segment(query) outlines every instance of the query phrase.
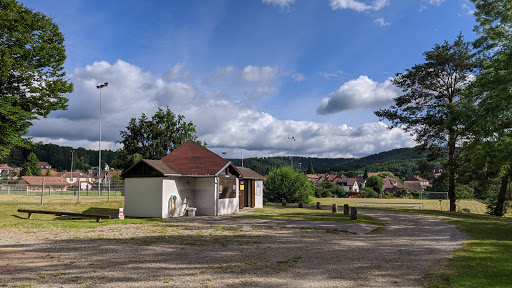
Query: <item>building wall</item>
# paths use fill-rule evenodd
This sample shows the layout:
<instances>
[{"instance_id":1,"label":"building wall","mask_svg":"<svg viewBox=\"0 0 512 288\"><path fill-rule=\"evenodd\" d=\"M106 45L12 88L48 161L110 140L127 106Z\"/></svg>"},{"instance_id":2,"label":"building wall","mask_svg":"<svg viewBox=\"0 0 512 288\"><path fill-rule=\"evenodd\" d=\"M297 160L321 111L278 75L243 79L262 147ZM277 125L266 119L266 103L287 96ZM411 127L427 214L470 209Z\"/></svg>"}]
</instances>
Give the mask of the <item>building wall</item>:
<instances>
[{"instance_id":1,"label":"building wall","mask_svg":"<svg viewBox=\"0 0 512 288\"><path fill-rule=\"evenodd\" d=\"M194 178L194 187L193 191L194 199L189 206L197 208L196 215L216 215L216 188L217 190L215 181L216 177L212 177L202 178Z\"/></svg>"},{"instance_id":2,"label":"building wall","mask_svg":"<svg viewBox=\"0 0 512 288\"><path fill-rule=\"evenodd\" d=\"M239 211L239 180L238 178L233 176L236 180L234 185L235 187L235 193L236 197L232 198L218 199L218 215L222 215L229 214L238 213Z\"/></svg>"},{"instance_id":3,"label":"building wall","mask_svg":"<svg viewBox=\"0 0 512 288\"><path fill-rule=\"evenodd\" d=\"M261 180L255 180L255 208L263 208L263 181Z\"/></svg>"},{"instance_id":4,"label":"building wall","mask_svg":"<svg viewBox=\"0 0 512 288\"><path fill-rule=\"evenodd\" d=\"M125 181L125 200L124 213L126 216L137 217L163 217L162 212L163 202L162 204L163 177L144 177L142 178L127 178Z\"/></svg>"}]
</instances>

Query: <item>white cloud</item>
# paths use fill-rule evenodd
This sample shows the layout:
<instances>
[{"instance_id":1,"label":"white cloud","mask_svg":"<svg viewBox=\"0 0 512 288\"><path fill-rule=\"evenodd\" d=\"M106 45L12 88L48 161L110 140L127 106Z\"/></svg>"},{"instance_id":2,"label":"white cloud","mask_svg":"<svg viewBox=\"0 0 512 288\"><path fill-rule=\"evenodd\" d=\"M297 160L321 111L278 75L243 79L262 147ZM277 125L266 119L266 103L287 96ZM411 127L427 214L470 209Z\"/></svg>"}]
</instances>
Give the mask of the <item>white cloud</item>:
<instances>
[{"instance_id":1,"label":"white cloud","mask_svg":"<svg viewBox=\"0 0 512 288\"><path fill-rule=\"evenodd\" d=\"M269 66L255 66L249 65L244 67L243 71L238 75L239 79L244 80L250 82L258 82L258 83L271 81L275 79L277 74L278 68Z\"/></svg>"},{"instance_id":2,"label":"white cloud","mask_svg":"<svg viewBox=\"0 0 512 288\"><path fill-rule=\"evenodd\" d=\"M212 72L203 80L203 84L210 84L218 80L219 79L227 77L235 71L235 67L233 66L228 66L226 67L220 67L216 69Z\"/></svg>"},{"instance_id":3,"label":"white cloud","mask_svg":"<svg viewBox=\"0 0 512 288\"><path fill-rule=\"evenodd\" d=\"M182 79L186 79L189 77L190 71L186 70L185 72L184 69L186 65L187 64L183 62L175 64L171 69L168 70L164 76L165 79L170 80L178 79L178 78Z\"/></svg>"},{"instance_id":4,"label":"white cloud","mask_svg":"<svg viewBox=\"0 0 512 288\"><path fill-rule=\"evenodd\" d=\"M323 99L317 110L317 113L322 114L330 114L344 111L354 109L379 108L392 104L394 98L399 95L400 91L397 87L393 85L389 79L381 83L376 82L365 76L361 76L356 79L351 80L343 84L337 91L332 93L327 97Z\"/></svg>"},{"instance_id":5,"label":"white cloud","mask_svg":"<svg viewBox=\"0 0 512 288\"><path fill-rule=\"evenodd\" d=\"M379 19L375 19L374 22L375 23L379 24L378 25L383 27L384 26L388 26L392 24L390 22L386 22L384 19L385 18L377 18Z\"/></svg>"},{"instance_id":6,"label":"white cloud","mask_svg":"<svg viewBox=\"0 0 512 288\"><path fill-rule=\"evenodd\" d=\"M305 76L303 74L299 73L293 73L292 76L293 80L297 82L301 82L305 80Z\"/></svg>"},{"instance_id":7,"label":"white cloud","mask_svg":"<svg viewBox=\"0 0 512 288\"><path fill-rule=\"evenodd\" d=\"M367 4L361 1L353 0L330 0L330 5L333 10L337 10L346 9L353 10L359 12L366 12L372 10L377 11L390 4L388 0L374 0L371 4Z\"/></svg>"},{"instance_id":8,"label":"white cloud","mask_svg":"<svg viewBox=\"0 0 512 288\"><path fill-rule=\"evenodd\" d=\"M199 139L208 143L208 148L217 152L228 151L228 156L238 157L240 149L244 149L245 157L283 155L291 154L288 136L292 135L298 140L294 144L293 154L317 157L337 157L362 156L401 147L413 145L411 137L398 129L389 130L384 123L367 123L357 127L307 121L282 120L242 102L230 101L226 91L220 90L210 90L187 82L167 81L165 77L154 76L133 65L120 60L113 64L98 62L83 68L76 69L70 77L75 86L75 91L70 95L69 110L50 113L49 117L35 122L28 135L39 141L67 146L97 149L98 145L99 103L99 92L94 85L107 81L111 84L102 91L102 148L107 149L115 149L120 146L114 142L121 140L119 131L124 130L131 118L139 118L143 112L150 118L158 107L168 105L174 113L185 115L187 121L191 121L196 125ZM252 93L277 93L276 88L258 84ZM371 91L387 91L386 83L379 84L367 79ZM264 69L255 69L259 71L254 78L267 79L261 75ZM349 87L348 81L344 86Z\"/></svg>"},{"instance_id":9,"label":"white cloud","mask_svg":"<svg viewBox=\"0 0 512 288\"><path fill-rule=\"evenodd\" d=\"M341 70L338 70L334 72L319 72L319 75L329 80L332 79L339 80L343 79L343 74L345 73Z\"/></svg>"},{"instance_id":10,"label":"white cloud","mask_svg":"<svg viewBox=\"0 0 512 288\"><path fill-rule=\"evenodd\" d=\"M268 5L279 6L282 8L287 8L296 1L294 0L262 0L263 3Z\"/></svg>"},{"instance_id":11,"label":"white cloud","mask_svg":"<svg viewBox=\"0 0 512 288\"><path fill-rule=\"evenodd\" d=\"M439 7L445 0L428 0L428 3L433 6Z\"/></svg>"}]
</instances>

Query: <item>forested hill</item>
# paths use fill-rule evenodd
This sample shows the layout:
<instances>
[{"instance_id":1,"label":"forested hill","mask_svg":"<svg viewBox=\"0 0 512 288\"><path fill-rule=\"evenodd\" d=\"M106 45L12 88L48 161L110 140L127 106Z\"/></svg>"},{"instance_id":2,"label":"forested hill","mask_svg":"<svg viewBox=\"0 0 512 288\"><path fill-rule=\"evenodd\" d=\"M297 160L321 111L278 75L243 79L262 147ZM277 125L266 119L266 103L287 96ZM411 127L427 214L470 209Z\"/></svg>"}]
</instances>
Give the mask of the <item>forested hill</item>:
<instances>
[{"instance_id":1,"label":"forested hill","mask_svg":"<svg viewBox=\"0 0 512 288\"><path fill-rule=\"evenodd\" d=\"M419 170L418 165L418 160L425 160L425 158L417 153L413 148L400 148L360 158L320 158L298 157L293 157L293 167L302 171L306 171L310 160L312 162L315 173L345 173L349 172L356 173L362 173L366 167L370 172L388 171L399 177L407 177L412 175ZM244 159L244 166L251 168L261 174L265 175L273 168L284 166L289 166L291 162L289 157L266 157L262 158L250 158ZM241 159L229 159L237 166L241 165Z\"/></svg>"}]
</instances>

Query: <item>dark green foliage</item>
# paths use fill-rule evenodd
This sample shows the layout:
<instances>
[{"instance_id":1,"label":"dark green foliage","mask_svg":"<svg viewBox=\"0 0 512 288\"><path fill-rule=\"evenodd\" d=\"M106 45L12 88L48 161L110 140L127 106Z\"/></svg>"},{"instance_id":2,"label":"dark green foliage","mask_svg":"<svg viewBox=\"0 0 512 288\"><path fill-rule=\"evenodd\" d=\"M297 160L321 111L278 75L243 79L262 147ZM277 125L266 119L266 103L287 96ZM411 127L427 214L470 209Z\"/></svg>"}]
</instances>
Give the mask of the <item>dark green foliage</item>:
<instances>
[{"instance_id":1,"label":"dark green foliage","mask_svg":"<svg viewBox=\"0 0 512 288\"><path fill-rule=\"evenodd\" d=\"M66 79L62 68L66 58L64 44L64 38L57 25L48 17L41 13L32 11L14 0L0 0L0 159L5 158L13 147L18 146L29 147L27 142L22 139L32 124L31 121L41 116L46 117L51 111L66 109L68 99L60 94L72 92L73 86Z\"/></svg>"},{"instance_id":2,"label":"dark green foliage","mask_svg":"<svg viewBox=\"0 0 512 288\"><path fill-rule=\"evenodd\" d=\"M51 177L52 176L53 176L51 172L51 169L49 168L47 168L47 170L45 174L45 176Z\"/></svg>"},{"instance_id":3,"label":"dark green foliage","mask_svg":"<svg viewBox=\"0 0 512 288\"><path fill-rule=\"evenodd\" d=\"M315 173L313 165L311 160L309 160L308 168L307 169L306 173L309 174L313 174Z\"/></svg>"},{"instance_id":4,"label":"dark green foliage","mask_svg":"<svg viewBox=\"0 0 512 288\"><path fill-rule=\"evenodd\" d=\"M407 193L407 189L402 189L395 191L393 194L393 196L397 198L401 198L406 197L408 192Z\"/></svg>"},{"instance_id":5,"label":"dark green foliage","mask_svg":"<svg viewBox=\"0 0 512 288\"><path fill-rule=\"evenodd\" d=\"M30 153L27 158L26 162L24 163L22 167L21 176L42 176L41 171L41 169L39 165L39 160L36 155L35 153Z\"/></svg>"},{"instance_id":6,"label":"dark green foliage","mask_svg":"<svg viewBox=\"0 0 512 288\"><path fill-rule=\"evenodd\" d=\"M155 160L160 159L184 143L189 140L197 141L196 130L196 126L191 122L186 122L183 115L175 114L167 107L166 110L159 108L157 112L149 120L143 112L139 119L133 118L130 121L125 131L121 131L123 148L119 149L117 159L113 166L117 168L124 169L128 168L133 165L134 159L140 159L134 154L138 154L144 159L150 159Z\"/></svg>"},{"instance_id":7,"label":"dark green foliage","mask_svg":"<svg viewBox=\"0 0 512 288\"><path fill-rule=\"evenodd\" d=\"M365 189L361 191L360 190L361 197L366 198L377 198L379 194L379 193L374 190L370 187L365 187Z\"/></svg>"},{"instance_id":8,"label":"dark green foliage","mask_svg":"<svg viewBox=\"0 0 512 288\"><path fill-rule=\"evenodd\" d=\"M267 201L274 202L279 202L283 199L290 203L296 203L300 201L304 203L310 203L311 201L310 196L314 195L313 185L304 174L297 172L286 166L272 170L269 174L265 182L264 189L264 196Z\"/></svg>"},{"instance_id":9,"label":"dark green foliage","mask_svg":"<svg viewBox=\"0 0 512 288\"><path fill-rule=\"evenodd\" d=\"M75 151L73 154L74 158L73 169L76 169L86 171L92 166L97 166L98 156L98 151L81 148L75 149L68 146L61 146L54 144L37 144L31 149L15 147L10 152L9 156L2 160L1 163L8 163L12 166L17 167L21 167L26 160L29 154L33 152L40 161L48 162L54 170L61 171L65 170L68 171L71 169L71 150ZM106 150L102 150L102 167L104 167L104 163L112 163L116 156L115 151Z\"/></svg>"},{"instance_id":10,"label":"dark green foliage","mask_svg":"<svg viewBox=\"0 0 512 288\"><path fill-rule=\"evenodd\" d=\"M384 183L383 179L379 176L373 176L369 178L366 183L366 187L370 188L378 194L376 195L379 195L383 193L383 189Z\"/></svg>"}]
</instances>

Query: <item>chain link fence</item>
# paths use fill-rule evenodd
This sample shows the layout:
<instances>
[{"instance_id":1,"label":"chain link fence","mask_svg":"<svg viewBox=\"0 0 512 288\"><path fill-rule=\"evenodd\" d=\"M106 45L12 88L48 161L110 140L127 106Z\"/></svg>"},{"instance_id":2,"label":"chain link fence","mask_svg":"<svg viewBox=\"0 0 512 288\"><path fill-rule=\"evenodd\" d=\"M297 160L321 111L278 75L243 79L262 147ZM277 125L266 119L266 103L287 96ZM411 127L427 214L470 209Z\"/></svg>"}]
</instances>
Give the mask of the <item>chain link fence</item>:
<instances>
[{"instance_id":1,"label":"chain link fence","mask_svg":"<svg viewBox=\"0 0 512 288\"><path fill-rule=\"evenodd\" d=\"M125 180L113 180L101 185L101 191L98 191L98 183L94 183L91 185L87 185L87 188L79 190L78 186L65 186L59 187L46 185L43 192L47 195L76 195L80 192L80 196L120 196L124 196L125 192ZM40 195L43 189L42 185L12 184L8 184L0 183L0 195L22 195L33 196Z\"/></svg>"}]
</instances>

